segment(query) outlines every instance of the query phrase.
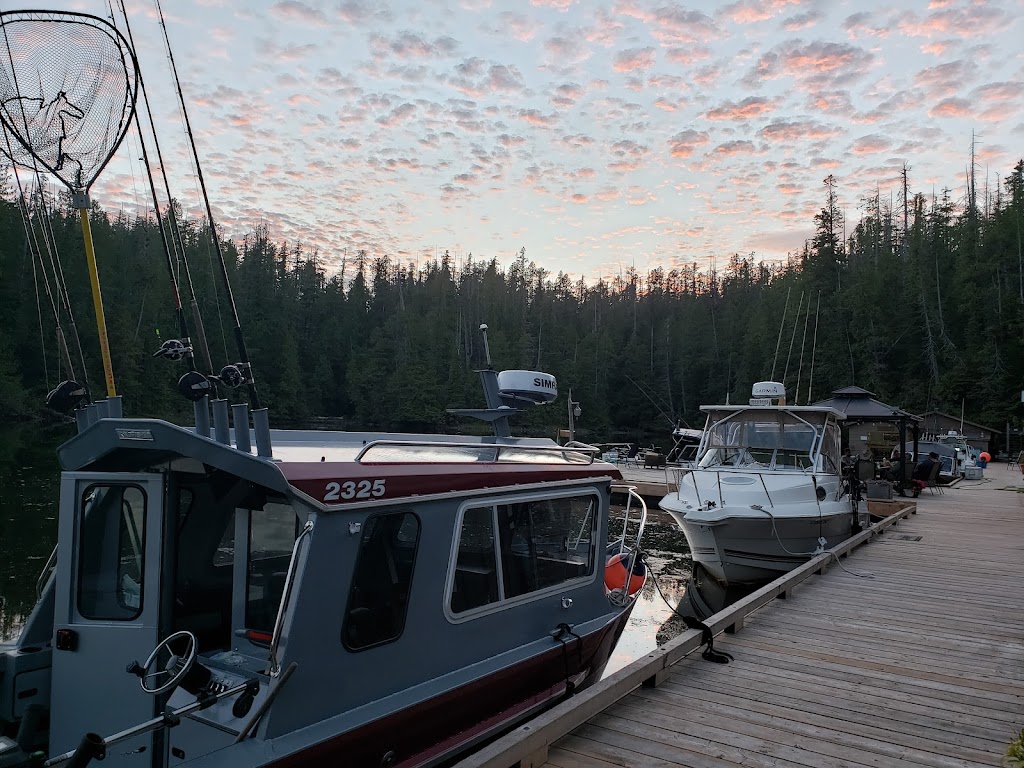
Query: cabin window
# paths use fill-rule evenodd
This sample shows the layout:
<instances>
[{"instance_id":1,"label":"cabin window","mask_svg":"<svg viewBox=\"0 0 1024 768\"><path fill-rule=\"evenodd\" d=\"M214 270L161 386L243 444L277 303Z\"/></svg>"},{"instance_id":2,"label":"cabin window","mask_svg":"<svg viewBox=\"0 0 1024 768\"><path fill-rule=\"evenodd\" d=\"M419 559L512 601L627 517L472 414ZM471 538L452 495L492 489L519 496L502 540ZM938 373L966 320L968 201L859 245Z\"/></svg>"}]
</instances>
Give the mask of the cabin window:
<instances>
[{"instance_id":1,"label":"cabin window","mask_svg":"<svg viewBox=\"0 0 1024 768\"><path fill-rule=\"evenodd\" d=\"M491 604L546 590L593 575L595 570L599 499L594 494L517 501L464 509L450 588L449 606L452 614L459 614Z\"/></svg>"},{"instance_id":2,"label":"cabin window","mask_svg":"<svg viewBox=\"0 0 1024 768\"><path fill-rule=\"evenodd\" d=\"M345 647L354 651L366 649L397 640L402 634L406 618L420 529L419 519L410 512L397 512L370 516L363 525L363 530L342 629L342 640Z\"/></svg>"},{"instance_id":3,"label":"cabin window","mask_svg":"<svg viewBox=\"0 0 1024 768\"><path fill-rule=\"evenodd\" d=\"M84 492L81 504L82 516L79 548L78 597L78 611L85 619L100 620L129 621L139 616L142 611L146 512L146 495L138 486L92 485Z\"/></svg>"},{"instance_id":4,"label":"cabin window","mask_svg":"<svg viewBox=\"0 0 1024 768\"><path fill-rule=\"evenodd\" d=\"M285 586L294 543L299 529L298 517L290 505L280 503L268 502L260 509L251 510L250 516L245 625L248 629L269 632L273 630Z\"/></svg>"}]
</instances>

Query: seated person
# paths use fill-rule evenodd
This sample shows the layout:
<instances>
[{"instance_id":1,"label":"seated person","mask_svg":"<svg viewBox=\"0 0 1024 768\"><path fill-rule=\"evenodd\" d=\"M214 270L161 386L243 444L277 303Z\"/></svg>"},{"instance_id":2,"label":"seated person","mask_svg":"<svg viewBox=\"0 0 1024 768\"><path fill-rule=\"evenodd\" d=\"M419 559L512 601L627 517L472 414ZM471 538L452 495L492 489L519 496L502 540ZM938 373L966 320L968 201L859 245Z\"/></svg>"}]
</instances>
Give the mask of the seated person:
<instances>
[{"instance_id":1,"label":"seated person","mask_svg":"<svg viewBox=\"0 0 1024 768\"><path fill-rule=\"evenodd\" d=\"M893 465L889 458L884 455L878 466L879 471L882 477L886 477L891 469L892 469Z\"/></svg>"},{"instance_id":2,"label":"seated person","mask_svg":"<svg viewBox=\"0 0 1024 768\"><path fill-rule=\"evenodd\" d=\"M855 459L849 447L844 449L841 459L841 466L844 473L845 473L852 469L855 464Z\"/></svg>"},{"instance_id":3,"label":"seated person","mask_svg":"<svg viewBox=\"0 0 1024 768\"><path fill-rule=\"evenodd\" d=\"M897 449L892 452L890 466L885 478L894 481L900 481L903 471L903 461L902 456L898 449Z\"/></svg>"},{"instance_id":4,"label":"seated person","mask_svg":"<svg viewBox=\"0 0 1024 768\"><path fill-rule=\"evenodd\" d=\"M931 474L935 465L939 464L940 460L939 455L933 451L928 454L915 468L911 479L927 482L931 478Z\"/></svg>"}]
</instances>

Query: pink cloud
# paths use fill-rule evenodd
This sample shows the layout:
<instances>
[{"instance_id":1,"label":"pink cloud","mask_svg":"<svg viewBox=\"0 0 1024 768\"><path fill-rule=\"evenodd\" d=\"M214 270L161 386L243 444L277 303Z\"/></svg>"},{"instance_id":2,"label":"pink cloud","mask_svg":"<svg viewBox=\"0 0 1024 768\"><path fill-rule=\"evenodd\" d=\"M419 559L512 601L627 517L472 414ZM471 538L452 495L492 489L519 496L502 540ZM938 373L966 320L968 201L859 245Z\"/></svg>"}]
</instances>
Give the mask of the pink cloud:
<instances>
[{"instance_id":1,"label":"pink cloud","mask_svg":"<svg viewBox=\"0 0 1024 768\"><path fill-rule=\"evenodd\" d=\"M842 25L851 39L857 39L861 37L874 37L883 38L888 37L889 30L886 26L873 23L875 17L871 13L865 11L851 14L846 18Z\"/></svg>"},{"instance_id":2,"label":"pink cloud","mask_svg":"<svg viewBox=\"0 0 1024 768\"><path fill-rule=\"evenodd\" d=\"M579 204L584 204L590 201L587 195L579 193L575 193L570 198L571 202Z\"/></svg>"},{"instance_id":3,"label":"pink cloud","mask_svg":"<svg viewBox=\"0 0 1024 768\"><path fill-rule=\"evenodd\" d=\"M592 137L581 134L574 134L561 137L561 142L574 149L583 149L594 144L594 140Z\"/></svg>"},{"instance_id":4,"label":"pink cloud","mask_svg":"<svg viewBox=\"0 0 1024 768\"><path fill-rule=\"evenodd\" d=\"M660 96L654 103L654 106L659 109L670 112L674 112L685 107L686 103L684 100L680 99L670 101Z\"/></svg>"},{"instance_id":5,"label":"pink cloud","mask_svg":"<svg viewBox=\"0 0 1024 768\"><path fill-rule=\"evenodd\" d=\"M708 59L713 55L709 47L698 45L693 45L689 46L669 48L666 52L666 58L672 63L685 65Z\"/></svg>"},{"instance_id":6,"label":"pink cloud","mask_svg":"<svg viewBox=\"0 0 1024 768\"><path fill-rule=\"evenodd\" d=\"M706 112L703 116L709 120L746 120L764 115L772 110L775 104L769 98L750 96L737 103L728 101Z\"/></svg>"},{"instance_id":7,"label":"pink cloud","mask_svg":"<svg viewBox=\"0 0 1024 768\"><path fill-rule=\"evenodd\" d=\"M629 49L618 52L615 57L613 65L613 69L618 72L630 72L650 69L655 63L655 49L649 47L640 49Z\"/></svg>"},{"instance_id":8,"label":"pink cloud","mask_svg":"<svg viewBox=\"0 0 1024 768\"><path fill-rule=\"evenodd\" d=\"M974 62L964 59L960 59L918 71L914 78L915 85L925 90L932 99L936 99L956 93L964 84L972 81L975 77L976 67Z\"/></svg>"},{"instance_id":9,"label":"pink cloud","mask_svg":"<svg viewBox=\"0 0 1024 768\"><path fill-rule=\"evenodd\" d=\"M297 0L283 0L272 5L269 11L271 15L285 21L296 22L318 27L327 26L327 20L323 12Z\"/></svg>"},{"instance_id":10,"label":"pink cloud","mask_svg":"<svg viewBox=\"0 0 1024 768\"><path fill-rule=\"evenodd\" d=\"M872 134L858 138L854 141L850 150L855 154L872 154L887 151L891 146L891 141L887 138L878 134Z\"/></svg>"},{"instance_id":11,"label":"pink cloud","mask_svg":"<svg viewBox=\"0 0 1024 768\"><path fill-rule=\"evenodd\" d=\"M937 56L941 56L954 49L960 45L959 41L953 40L940 41L930 42L922 45L920 49L922 52Z\"/></svg>"},{"instance_id":12,"label":"pink cloud","mask_svg":"<svg viewBox=\"0 0 1024 768\"><path fill-rule=\"evenodd\" d=\"M689 129L676 134L669 139L669 143L672 157L691 157L698 147L708 144L710 140L707 132L699 132L692 129Z\"/></svg>"},{"instance_id":13,"label":"pink cloud","mask_svg":"<svg viewBox=\"0 0 1024 768\"><path fill-rule=\"evenodd\" d=\"M784 75L811 82L817 82L826 87L830 82L841 81L845 83L854 78L863 75L873 62L875 57L870 51L849 44L819 41L805 44L798 39L781 44L762 56L744 80L751 85L766 79L774 79Z\"/></svg>"},{"instance_id":14,"label":"pink cloud","mask_svg":"<svg viewBox=\"0 0 1024 768\"><path fill-rule=\"evenodd\" d=\"M820 123L808 120L776 120L766 126L759 131L759 136L769 141L779 142L794 141L802 139L816 140L834 137L842 133L839 129Z\"/></svg>"},{"instance_id":15,"label":"pink cloud","mask_svg":"<svg viewBox=\"0 0 1024 768\"><path fill-rule=\"evenodd\" d=\"M984 102L1003 102L1010 101L1019 103L1024 95L1024 83L1017 81L1015 82L1006 82L992 83L982 86L976 88L972 91L971 96Z\"/></svg>"},{"instance_id":16,"label":"pink cloud","mask_svg":"<svg viewBox=\"0 0 1024 768\"><path fill-rule=\"evenodd\" d=\"M962 98L948 98L941 101L928 111L929 116L936 117L969 117L972 113L970 102Z\"/></svg>"},{"instance_id":17,"label":"pink cloud","mask_svg":"<svg viewBox=\"0 0 1024 768\"><path fill-rule=\"evenodd\" d=\"M1000 8L980 3L976 3L965 8L939 7L921 18L912 11L905 12L896 19L895 26L902 34L919 37L954 36L964 38L983 37L999 31L1012 21L1012 17Z\"/></svg>"},{"instance_id":18,"label":"pink cloud","mask_svg":"<svg viewBox=\"0 0 1024 768\"><path fill-rule=\"evenodd\" d=\"M313 106L318 106L320 102L304 94L296 94L291 96L287 99L287 103L291 106L298 106L302 104L307 104Z\"/></svg>"},{"instance_id":19,"label":"pink cloud","mask_svg":"<svg viewBox=\"0 0 1024 768\"><path fill-rule=\"evenodd\" d=\"M767 20L782 12L788 5L799 5L802 0L740 0L722 9L721 13L735 23L740 24L753 23Z\"/></svg>"},{"instance_id":20,"label":"pink cloud","mask_svg":"<svg viewBox=\"0 0 1024 768\"><path fill-rule=\"evenodd\" d=\"M818 11L812 10L807 12L795 15L788 18L783 25L787 31L794 32L814 26L822 17L822 14Z\"/></svg>"},{"instance_id":21,"label":"pink cloud","mask_svg":"<svg viewBox=\"0 0 1024 768\"><path fill-rule=\"evenodd\" d=\"M396 107L387 114L377 118L375 122L384 127L393 127L407 121L415 115L416 111L415 105L407 102Z\"/></svg>"},{"instance_id":22,"label":"pink cloud","mask_svg":"<svg viewBox=\"0 0 1024 768\"><path fill-rule=\"evenodd\" d=\"M406 60L417 59L432 59L451 57L458 47L458 42L448 36L441 36L431 41L418 34L410 32L403 32L392 38L388 38L378 35L373 35L370 39L370 48L378 55Z\"/></svg>"},{"instance_id":23,"label":"pink cloud","mask_svg":"<svg viewBox=\"0 0 1024 768\"><path fill-rule=\"evenodd\" d=\"M555 124L557 120L554 115L543 115L538 109L521 109L513 112L514 116L532 125L547 127Z\"/></svg>"},{"instance_id":24,"label":"pink cloud","mask_svg":"<svg viewBox=\"0 0 1024 768\"><path fill-rule=\"evenodd\" d=\"M719 145L712 150L712 154L723 156L733 156L745 154L752 154L756 152L755 146L751 141L745 140L736 140L723 143Z\"/></svg>"},{"instance_id":25,"label":"pink cloud","mask_svg":"<svg viewBox=\"0 0 1024 768\"><path fill-rule=\"evenodd\" d=\"M582 86L576 83L563 83L556 87L554 93L551 98L552 103L560 107L571 107L583 96L585 92Z\"/></svg>"},{"instance_id":26,"label":"pink cloud","mask_svg":"<svg viewBox=\"0 0 1024 768\"><path fill-rule=\"evenodd\" d=\"M499 17L513 37L521 42L530 42L541 28L541 24L536 20L519 13L509 12L503 12Z\"/></svg>"},{"instance_id":27,"label":"pink cloud","mask_svg":"<svg viewBox=\"0 0 1024 768\"><path fill-rule=\"evenodd\" d=\"M712 39L718 39L724 36L724 32L712 18L699 11L687 10L678 5L666 5L656 9L642 7L637 0L619 0L616 7L616 13L638 19L648 24L651 36L666 45L694 43L703 43Z\"/></svg>"}]
</instances>

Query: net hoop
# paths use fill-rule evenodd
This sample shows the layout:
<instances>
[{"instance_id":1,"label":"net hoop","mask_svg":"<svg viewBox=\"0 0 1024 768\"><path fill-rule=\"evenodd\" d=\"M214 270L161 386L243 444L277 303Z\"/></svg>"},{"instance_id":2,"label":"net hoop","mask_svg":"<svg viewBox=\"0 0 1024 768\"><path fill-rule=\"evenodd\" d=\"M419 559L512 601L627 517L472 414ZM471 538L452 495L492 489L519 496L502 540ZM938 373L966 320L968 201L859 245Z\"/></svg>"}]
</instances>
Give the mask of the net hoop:
<instances>
[{"instance_id":1,"label":"net hoop","mask_svg":"<svg viewBox=\"0 0 1024 768\"><path fill-rule=\"evenodd\" d=\"M134 50L122 34L107 20L90 14L68 11L33 10L0 11L0 72L15 86L14 95L0 100L0 122L8 134L33 161L61 181L74 193L86 193L121 145L135 112L139 79L139 66ZM57 137L57 162L39 154L39 148L34 146L31 137L26 137L18 125L28 128L28 121L24 112L24 100L43 101L21 95L16 64L13 60L14 53L9 46L9 29L18 22L71 24L88 27L105 35L117 50L124 76L124 89L123 100L115 100L120 108L120 116L111 112L111 117L116 119L117 126L108 124L107 136L113 137L105 154L96 149L91 150L95 157L86 173L79 159L64 153L61 146L64 136ZM52 108L62 96L68 107L55 112L58 118L84 119L87 115L67 100L64 91L60 91L45 107ZM34 169L23 157L11 157L5 146L0 146L0 152L17 165ZM69 178L63 162L67 159L79 164L78 178ZM12 100L19 100L19 114L14 114L9 107ZM44 109L40 103L39 113Z\"/></svg>"}]
</instances>

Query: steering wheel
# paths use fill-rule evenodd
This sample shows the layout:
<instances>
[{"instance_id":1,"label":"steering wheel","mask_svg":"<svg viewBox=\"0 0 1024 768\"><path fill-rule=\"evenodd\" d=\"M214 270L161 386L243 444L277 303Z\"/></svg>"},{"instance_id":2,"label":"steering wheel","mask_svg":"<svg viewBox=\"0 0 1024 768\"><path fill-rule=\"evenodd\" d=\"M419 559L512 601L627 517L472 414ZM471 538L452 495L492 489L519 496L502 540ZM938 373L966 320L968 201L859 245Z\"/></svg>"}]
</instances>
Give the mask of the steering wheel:
<instances>
[{"instance_id":1,"label":"steering wheel","mask_svg":"<svg viewBox=\"0 0 1024 768\"><path fill-rule=\"evenodd\" d=\"M142 689L149 694L158 695L172 689L182 681L196 663L198 648L198 640L191 631L181 630L168 636L156 646L142 666L135 662L128 666L128 671L139 676ZM157 664L162 652L165 650L169 657L160 670L149 671ZM171 646L178 641L183 641L183 651L177 654ZM149 680L167 677L166 681L159 685L154 682L149 684Z\"/></svg>"}]
</instances>

